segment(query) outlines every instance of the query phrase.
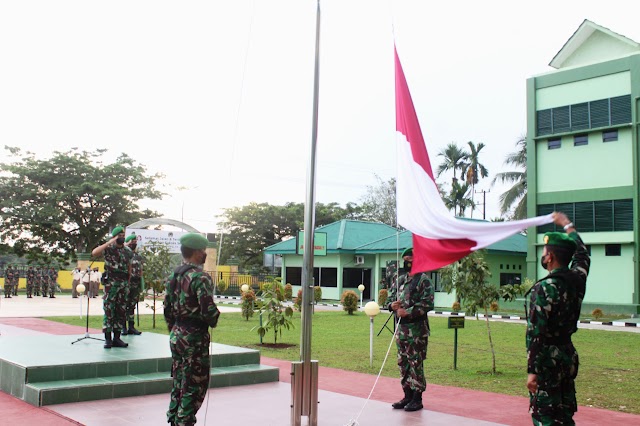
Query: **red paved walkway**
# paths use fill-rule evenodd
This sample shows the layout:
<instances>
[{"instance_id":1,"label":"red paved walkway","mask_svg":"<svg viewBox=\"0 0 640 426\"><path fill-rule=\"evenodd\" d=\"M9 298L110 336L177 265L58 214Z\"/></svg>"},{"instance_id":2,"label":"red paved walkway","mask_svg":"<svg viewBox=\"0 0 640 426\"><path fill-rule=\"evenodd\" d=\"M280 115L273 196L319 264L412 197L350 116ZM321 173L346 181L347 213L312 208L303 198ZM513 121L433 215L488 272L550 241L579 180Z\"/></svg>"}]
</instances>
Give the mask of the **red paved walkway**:
<instances>
[{"instance_id":1,"label":"red paved walkway","mask_svg":"<svg viewBox=\"0 0 640 426\"><path fill-rule=\"evenodd\" d=\"M433 411L515 426L531 425L531 421L527 411L529 402L526 398L438 385L429 384L424 399L425 409ZM0 391L0 424L49 426L75 425L80 424L43 408L37 408ZM376 380L375 376L320 366L319 377L319 389L363 398L367 398ZM640 416L581 406L575 417L576 423L580 425L640 425ZM0 319L0 323L37 331L64 335L85 333L84 327L66 325L35 318L11 318ZM373 400L391 403L400 398L399 379L380 377L372 396ZM280 368L280 382L290 382L291 362L262 357L261 362L266 365L276 366ZM90 329L90 333L99 333L99 330Z\"/></svg>"}]
</instances>

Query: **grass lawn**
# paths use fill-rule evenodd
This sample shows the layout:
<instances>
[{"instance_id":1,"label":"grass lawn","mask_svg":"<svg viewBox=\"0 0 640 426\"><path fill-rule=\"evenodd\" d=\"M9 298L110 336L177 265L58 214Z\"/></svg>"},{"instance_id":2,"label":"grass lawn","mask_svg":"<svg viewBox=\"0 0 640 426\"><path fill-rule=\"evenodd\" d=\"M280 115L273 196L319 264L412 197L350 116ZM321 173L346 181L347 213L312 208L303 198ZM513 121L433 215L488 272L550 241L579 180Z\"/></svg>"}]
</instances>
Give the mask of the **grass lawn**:
<instances>
[{"instance_id":1,"label":"grass lawn","mask_svg":"<svg viewBox=\"0 0 640 426\"><path fill-rule=\"evenodd\" d=\"M491 356L485 320L466 319L465 328L458 331L458 370L453 370L453 350L454 330L447 329L447 317L430 317L432 331L425 368L428 383L453 386L526 397L526 372L525 327L521 324L492 321L491 328L495 349L498 374L491 375ZM581 362L577 385L579 404L631 413L640 414L640 393L636 390L640 379L640 335L636 333L580 329L573 337ZM341 311L318 311L313 315L312 358L319 360L320 365L371 374L378 374L393 334L385 330L374 340L374 366L369 368L369 319L362 311L350 316ZM300 313L294 313L295 328L283 331L282 337L278 336L278 343L288 343L296 346L286 349L260 347L257 332L250 330L259 323L257 315L247 321L238 313L223 313L217 328L213 332L213 342L259 349L264 356L297 362L300 357ZM140 330L168 334L162 315L156 315L156 328L152 329L152 315L140 315ZM391 377L399 377L394 343L382 374ZM47 319L85 327L86 320L78 317L51 317ZM379 331L387 317L385 312L375 318L375 333ZM89 327L100 329L103 317L90 317ZM274 343L274 337L271 331L265 337L264 343Z\"/></svg>"}]
</instances>

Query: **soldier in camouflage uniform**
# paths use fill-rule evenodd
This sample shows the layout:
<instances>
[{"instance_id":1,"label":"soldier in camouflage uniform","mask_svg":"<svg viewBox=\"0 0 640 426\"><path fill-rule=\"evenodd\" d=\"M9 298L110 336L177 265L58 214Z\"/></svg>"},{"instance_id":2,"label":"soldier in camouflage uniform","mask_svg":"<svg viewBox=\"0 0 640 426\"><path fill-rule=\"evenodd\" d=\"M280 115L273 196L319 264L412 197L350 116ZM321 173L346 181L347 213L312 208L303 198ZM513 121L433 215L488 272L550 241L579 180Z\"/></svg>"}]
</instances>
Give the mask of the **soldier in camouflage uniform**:
<instances>
[{"instance_id":1,"label":"soldier in camouflage uniform","mask_svg":"<svg viewBox=\"0 0 640 426\"><path fill-rule=\"evenodd\" d=\"M539 281L532 287L527 318L527 330L526 335L528 358L527 370L528 374L527 387L530 393L530 407L534 425L574 425L573 415L577 410L575 383L579 365L577 352L571 341L571 335L576 332L582 303L586 290L586 282L590 264L590 260L586 247L574 227L564 213L554 213L554 223L564 229L567 233L553 232L546 233L543 238L544 244L541 260L542 267L549 271L549 275Z\"/></svg>"},{"instance_id":2,"label":"soldier in camouflage uniform","mask_svg":"<svg viewBox=\"0 0 640 426\"><path fill-rule=\"evenodd\" d=\"M119 226L112 230L112 239L92 251L92 256L96 257L104 253L105 271L108 277L104 285L103 307L104 311L103 322L103 331L105 335L105 350L114 347L128 348L128 344L120 339L121 332L125 321L125 306L131 269L131 263L132 251L124 245L125 235L123 227Z\"/></svg>"},{"instance_id":3,"label":"soldier in camouflage uniform","mask_svg":"<svg viewBox=\"0 0 640 426\"><path fill-rule=\"evenodd\" d=\"M14 271L11 265L8 265L5 270L4 275L4 297L7 298L11 298L12 294L12 285L13 281Z\"/></svg>"},{"instance_id":4,"label":"soldier in camouflage uniform","mask_svg":"<svg viewBox=\"0 0 640 426\"><path fill-rule=\"evenodd\" d=\"M33 266L29 266L27 271L26 274L26 284L27 298L32 298L34 288L35 276L35 271L33 268Z\"/></svg>"},{"instance_id":5,"label":"soldier in camouflage uniform","mask_svg":"<svg viewBox=\"0 0 640 426\"><path fill-rule=\"evenodd\" d=\"M14 296L18 296L18 291L20 275L20 271L21 270L16 267L13 271L14 272L13 276L11 289L13 297Z\"/></svg>"},{"instance_id":6,"label":"soldier in camouflage uniform","mask_svg":"<svg viewBox=\"0 0 640 426\"><path fill-rule=\"evenodd\" d=\"M48 272L48 268L43 266L40 270L40 281L42 293L42 297L47 297L48 292L49 288Z\"/></svg>"},{"instance_id":7,"label":"soldier in camouflage uniform","mask_svg":"<svg viewBox=\"0 0 640 426\"><path fill-rule=\"evenodd\" d=\"M210 361L209 352L210 338L207 327L216 327L220 313L213 299L213 285L211 277L202 269L206 256L207 239L200 234L190 233L181 237L181 250L184 263L174 271L166 285L166 294L164 302L164 316L170 332L170 347L172 355L172 369L173 385L167 419L171 425L194 425L196 421L196 414L202 404L209 385L210 371Z\"/></svg>"},{"instance_id":8,"label":"soldier in camouflage uniform","mask_svg":"<svg viewBox=\"0 0 640 426\"><path fill-rule=\"evenodd\" d=\"M434 289L430 281L425 273L412 271L411 267L413 256L411 247L402 253L404 264L404 272L391 287L389 294L389 303L388 308L399 320L396 341L398 353L398 363L401 375L401 383L405 397L391 406L395 409L403 409L407 411L416 411L423 408L422 399L422 394L426 389L426 383L423 364L426 357L428 342L430 331L427 313L434 308Z\"/></svg>"},{"instance_id":9,"label":"soldier in camouflage uniform","mask_svg":"<svg viewBox=\"0 0 640 426\"><path fill-rule=\"evenodd\" d=\"M57 284L58 272L54 267L50 267L48 271L47 272L48 287L49 295L50 298L55 298L55 294L57 289Z\"/></svg>"},{"instance_id":10,"label":"soldier in camouflage uniform","mask_svg":"<svg viewBox=\"0 0 640 426\"><path fill-rule=\"evenodd\" d=\"M143 258L135 251L137 247L137 238L135 234L132 234L125 238L125 242L133 254L131 261L131 275L129 288L126 300L126 313L128 324L128 330L126 323L122 330L122 335L129 335L127 334L139 335L142 333L134 328L135 320L135 310L140 296L143 268Z\"/></svg>"}]
</instances>

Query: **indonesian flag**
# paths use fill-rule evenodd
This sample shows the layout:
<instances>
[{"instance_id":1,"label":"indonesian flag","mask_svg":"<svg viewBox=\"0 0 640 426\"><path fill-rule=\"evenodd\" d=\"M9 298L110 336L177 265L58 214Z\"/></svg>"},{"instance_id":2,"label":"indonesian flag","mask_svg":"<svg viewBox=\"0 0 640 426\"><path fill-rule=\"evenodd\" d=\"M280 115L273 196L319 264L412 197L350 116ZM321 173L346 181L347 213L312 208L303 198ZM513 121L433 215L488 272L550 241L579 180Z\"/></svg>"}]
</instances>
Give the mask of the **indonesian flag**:
<instances>
[{"instance_id":1,"label":"indonesian flag","mask_svg":"<svg viewBox=\"0 0 640 426\"><path fill-rule=\"evenodd\" d=\"M528 227L544 225L552 222L551 214L529 219L507 222L485 222L458 220L449 212L440 196L434 177L426 147L405 77L396 50L395 51L396 118L397 152L397 215L399 224L413 233L413 271L433 271L459 260L472 252L483 248L517 233Z\"/></svg>"}]
</instances>

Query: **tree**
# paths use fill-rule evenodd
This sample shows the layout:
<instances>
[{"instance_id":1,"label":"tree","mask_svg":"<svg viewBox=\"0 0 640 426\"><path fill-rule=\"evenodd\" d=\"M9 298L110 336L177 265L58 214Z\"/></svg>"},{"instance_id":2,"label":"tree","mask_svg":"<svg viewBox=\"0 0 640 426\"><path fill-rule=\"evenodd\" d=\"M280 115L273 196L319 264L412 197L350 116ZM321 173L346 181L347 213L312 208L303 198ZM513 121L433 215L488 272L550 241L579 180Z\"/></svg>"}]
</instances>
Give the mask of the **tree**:
<instances>
[{"instance_id":1,"label":"tree","mask_svg":"<svg viewBox=\"0 0 640 426\"><path fill-rule=\"evenodd\" d=\"M467 158L467 155L462 148L458 146L455 142L450 142L445 149L441 150L438 154L439 157L443 157L443 163L438 166L437 173L438 178L443 173L450 170L453 172L453 176L452 183L457 181L456 173L459 169L463 173Z\"/></svg>"},{"instance_id":2,"label":"tree","mask_svg":"<svg viewBox=\"0 0 640 426\"><path fill-rule=\"evenodd\" d=\"M490 276L489 267L487 263L484 259L481 251L476 251L462 259L442 269L441 273L443 289L449 293L455 290L457 296L467 311L467 313L474 314L480 309L484 309L488 335L492 356L492 374L496 374L496 369L495 352L491 334L488 312L492 302L496 302L500 297L500 292L498 288L488 283L487 280Z\"/></svg>"},{"instance_id":3,"label":"tree","mask_svg":"<svg viewBox=\"0 0 640 426\"><path fill-rule=\"evenodd\" d=\"M263 263L262 252L266 247L295 236L303 228L304 216L304 204L289 202L282 206L277 206L266 203L251 203L247 206L227 208L221 216L222 220L217 225L224 230L220 259L223 265L232 255L239 260L239 266L245 269L252 268L261 268ZM349 214L349 210L341 208L337 203L324 204L316 203L316 226L320 226L340 220Z\"/></svg>"},{"instance_id":4,"label":"tree","mask_svg":"<svg viewBox=\"0 0 640 426\"><path fill-rule=\"evenodd\" d=\"M468 142L469 151L466 155L466 161L464 165L463 173L465 174L466 183L471 185L471 198L473 202L474 192L475 194L475 186L479 181L480 177L485 178L488 176L488 169L480 163L479 159L480 151L485 147L484 143L475 144L471 141ZM472 209L472 216L475 205L474 203L471 207Z\"/></svg>"},{"instance_id":5,"label":"tree","mask_svg":"<svg viewBox=\"0 0 640 426\"><path fill-rule=\"evenodd\" d=\"M153 310L152 323L154 329L156 326L156 302L158 295L165 290L165 285L171 273L171 260L172 256L169 252L168 247L164 244L153 242L144 246L140 253L144 260L143 275L145 290L152 290L153 294L153 304L146 304Z\"/></svg>"},{"instance_id":6,"label":"tree","mask_svg":"<svg viewBox=\"0 0 640 426\"><path fill-rule=\"evenodd\" d=\"M361 204L362 219L365 220L384 223L393 227L397 227L396 196L396 178L391 178L387 181L383 181L380 177L376 175L377 185L373 186L368 186L366 194L361 198L362 206Z\"/></svg>"},{"instance_id":7,"label":"tree","mask_svg":"<svg viewBox=\"0 0 640 426\"><path fill-rule=\"evenodd\" d=\"M263 310L267 310L267 319L266 324L254 327L262 339L272 328L274 333L274 344L277 344L277 340L278 336L282 337L283 328L288 330L294 326L291 319L293 315L293 308L283 305L284 297L284 287L278 277L272 280L264 285L261 294L261 299L256 303L261 316L263 315Z\"/></svg>"},{"instance_id":8,"label":"tree","mask_svg":"<svg viewBox=\"0 0 640 426\"><path fill-rule=\"evenodd\" d=\"M475 206L473 200L469 196L470 187L468 183L464 183L460 184L458 180L453 181L451 189L449 193L443 192L441 188L441 194L446 207L450 210L462 218L466 209Z\"/></svg>"},{"instance_id":9,"label":"tree","mask_svg":"<svg viewBox=\"0 0 640 426\"><path fill-rule=\"evenodd\" d=\"M513 184L508 190L501 194L499 198L501 211L501 214L505 214L513 208L512 219L525 219L527 216L526 205L527 207L527 180L526 175L527 165L526 136L521 136L516 143L517 150L507 155L504 164L516 167L519 170L497 173L492 182L492 187L498 181L502 183L509 183Z\"/></svg>"},{"instance_id":10,"label":"tree","mask_svg":"<svg viewBox=\"0 0 640 426\"><path fill-rule=\"evenodd\" d=\"M115 225L131 223L142 218L151 217L156 213L147 210L141 211L136 203L142 198L159 199L163 194L155 189L155 182L161 175L148 175L146 168L125 154L121 154L114 163L108 164L102 160L106 150L98 150L94 152L80 151L74 148L66 152L56 152L49 159L37 159L33 153L27 152L23 154L19 148L5 147L10 156L17 158L13 163L0 163L0 240L9 241L17 255L27 254L33 258L55 258L74 259L77 252L86 252L97 246Z\"/></svg>"}]
</instances>

